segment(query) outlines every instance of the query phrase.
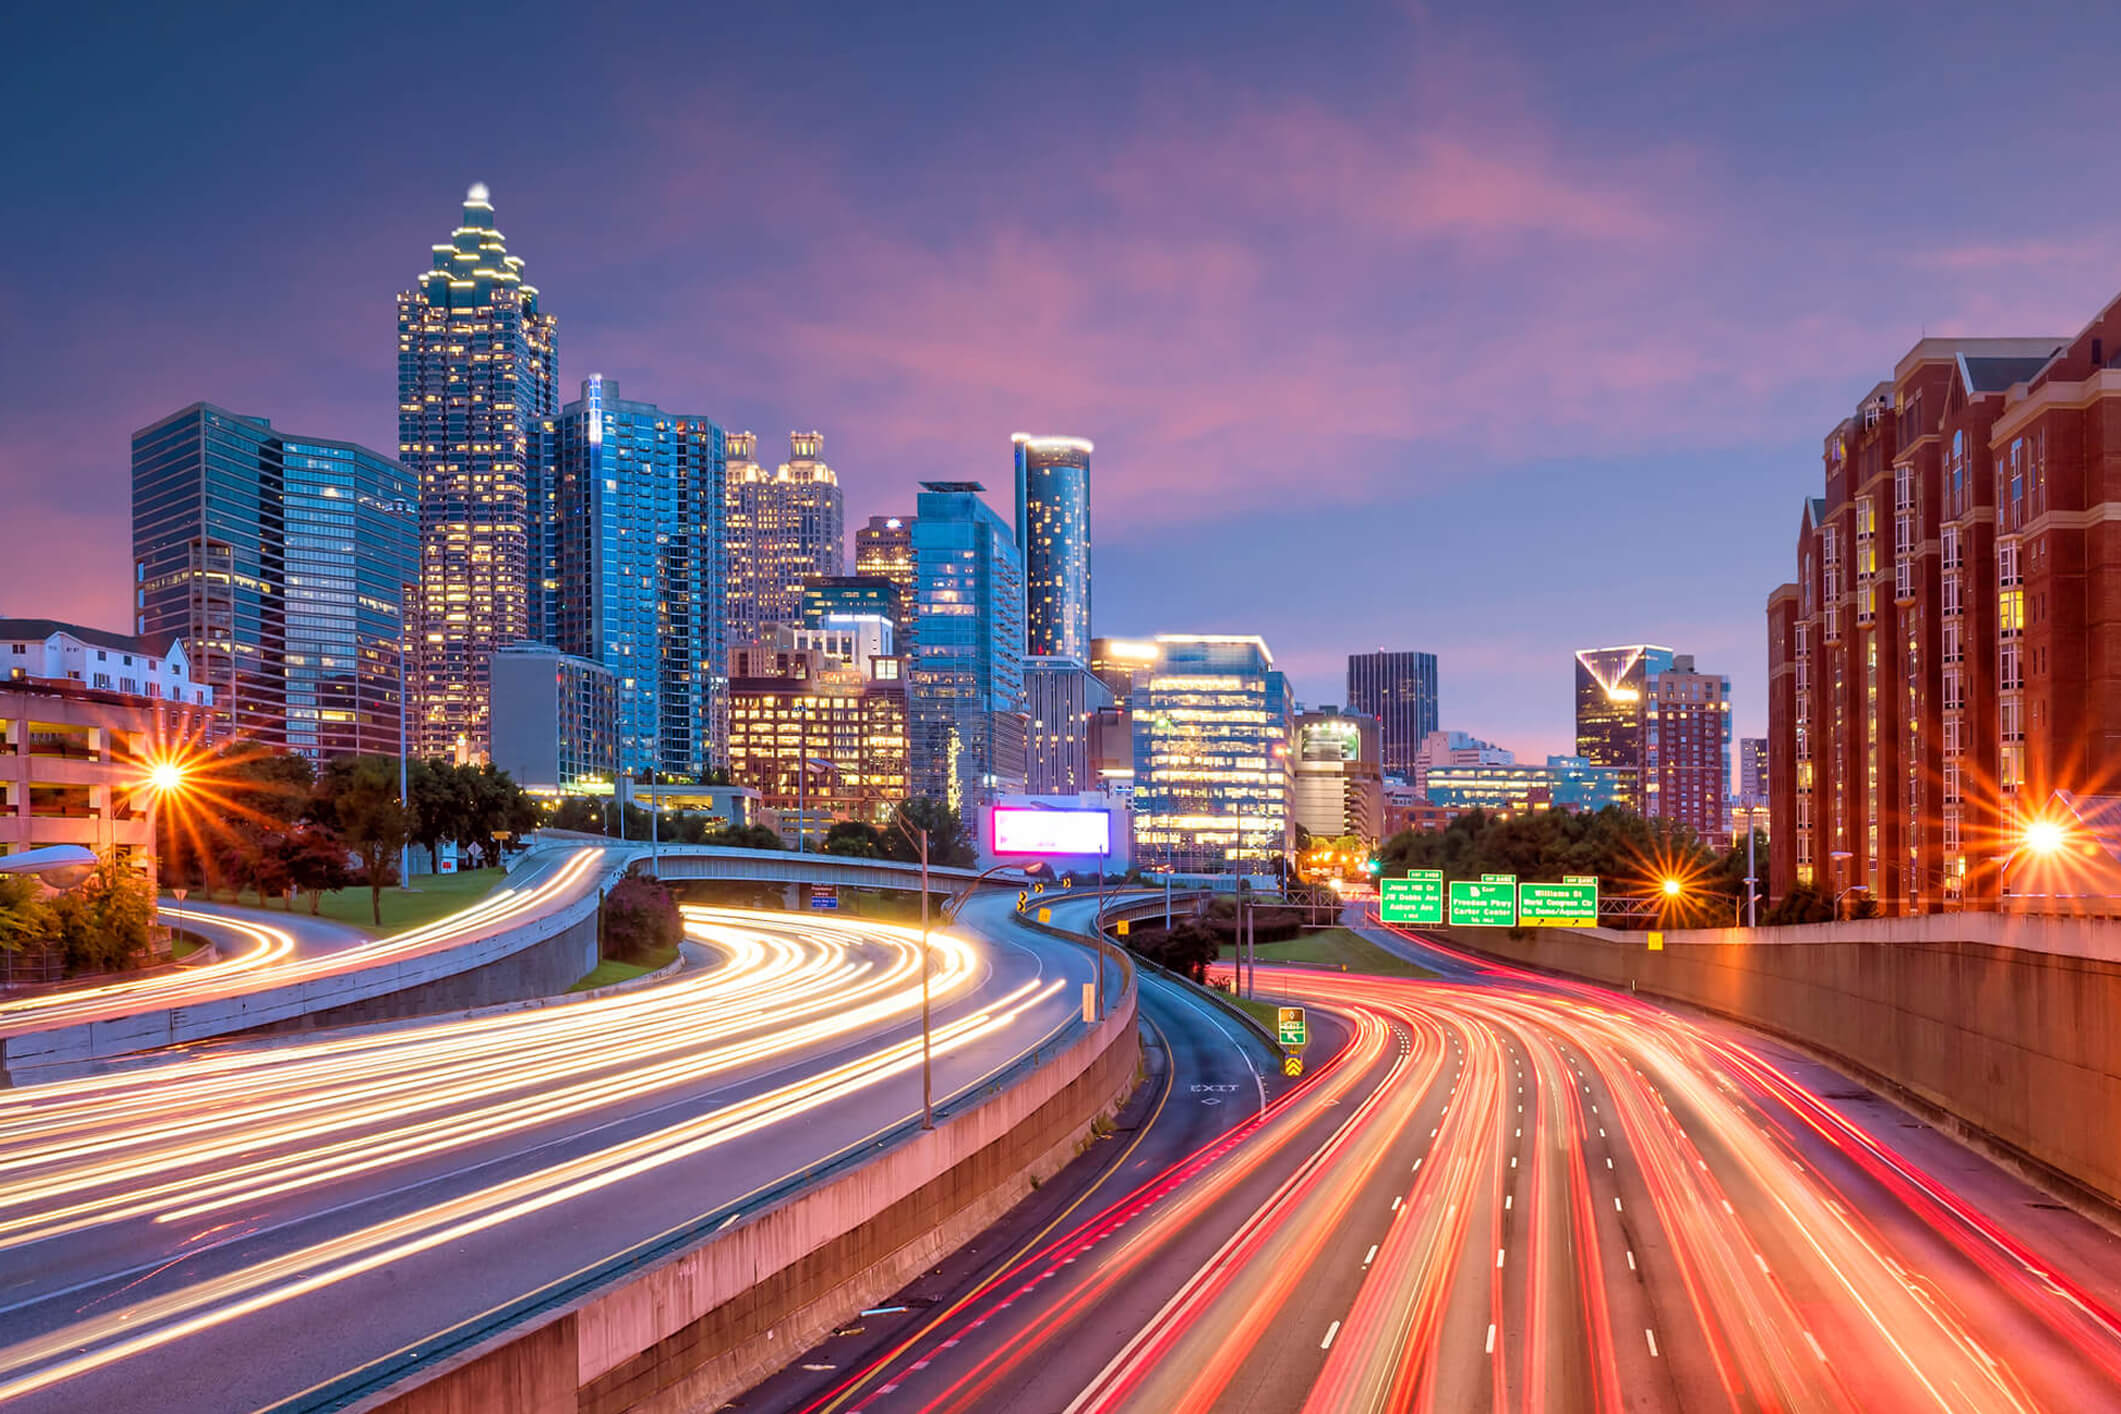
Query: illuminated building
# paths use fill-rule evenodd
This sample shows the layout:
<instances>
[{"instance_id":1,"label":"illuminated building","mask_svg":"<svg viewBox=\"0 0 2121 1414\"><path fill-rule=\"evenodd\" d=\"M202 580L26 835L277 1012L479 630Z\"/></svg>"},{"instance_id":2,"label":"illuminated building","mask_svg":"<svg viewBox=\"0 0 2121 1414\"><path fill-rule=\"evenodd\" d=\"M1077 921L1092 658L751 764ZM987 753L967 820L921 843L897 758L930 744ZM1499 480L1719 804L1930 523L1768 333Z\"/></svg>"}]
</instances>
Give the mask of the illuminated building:
<instances>
[{"instance_id":1,"label":"illuminated building","mask_svg":"<svg viewBox=\"0 0 2121 1414\"><path fill-rule=\"evenodd\" d=\"M1648 739L1647 691L1650 678L1673 667L1672 649L1649 645L1632 645L1578 651L1575 656L1576 755L1594 764L1622 769L1630 773L1617 803L1638 812L1643 806L1642 774Z\"/></svg>"},{"instance_id":2,"label":"illuminated building","mask_svg":"<svg viewBox=\"0 0 2121 1414\"><path fill-rule=\"evenodd\" d=\"M2121 697L2104 666L2121 626L2121 494L2111 484L2111 426L2121 403L2121 299L2113 300L2073 337L1920 339L1824 443L1823 494L1803 500L1792 581L1769 595L1771 892L1806 884L1836 897L1861 891L1887 913L2010 906L2009 861L2053 801L2111 795L2121 751Z\"/></svg>"},{"instance_id":3,"label":"illuminated building","mask_svg":"<svg viewBox=\"0 0 2121 1414\"><path fill-rule=\"evenodd\" d=\"M881 617L891 624L895 634L900 615L900 592L892 580L878 576L853 575L813 578L804 585L799 602L799 622L814 628L832 617Z\"/></svg>"},{"instance_id":4,"label":"illuminated building","mask_svg":"<svg viewBox=\"0 0 2121 1414\"><path fill-rule=\"evenodd\" d=\"M1026 751L1027 792L1032 795L1073 795L1097 789L1102 785L1093 766L1092 735L1097 712L1113 706L1110 690L1080 659L1033 655L1024 660L1027 718Z\"/></svg>"},{"instance_id":5,"label":"illuminated building","mask_svg":"<svg viewBox=\"0 0 2121 1414\"><path fill-rule=\"evenodd\" d=\"M1387 774L1413 780L1416 756L1424 739L1439 728L1438 665L1434 654L1410 651L1379 651L1349 656L1347 667L1347 709L1372 717L1379 721L1383 771Z\"/></svg>"},{"instance_id":6,"label":"illuminated building","mask_svg":"<svg viewBox=\"0 0 2121 1414\"><path fill-rule=\"evenodd\" d=\"M1287 683L1260 637L1223 635L1159 635L1157 663L1140 676L1133 693L1135 857L1143 869L1204 874L1267 874L1289 855L1293 839L1290 760L1292 706Z\"/></svg>"},{"instance_id":7,"label":"illuminated building","mask_svg":"<svg viewBox=\"0 0 2121 1414\"><path fill-rule=\"evenodd\" d=\"M724 498L724 439L722 429L705 416L667 413L652 403L623 400L616 381L592 375L557 420L554 469L558 515L555 530L560 591L556 599L554 643L564 651L603 663L616 677L619 771L630 777L652 771L694 781L720 763L725 704L721 532Z\"/></svg>"},{"instance_id":8,"label":"illuminated building","mask_svg":"<svg viewBox=\"0 0 2121 1414\"><path fill-rule=\"evenodd\" d=\"M1089 668L1111 691L1116 707L1125 708L1139 677L1159 662L1160 654L1156 644L1150 640L1098 637L1091 641Z\"/></svg>"},{"instance_id":9,"label":"illuminated building","mask_svg":"<svg viewBox=\"0 0 2121 1414\"><path fill-rule=\"evenodd\" d=\"M1024 566L1028 654L1084 660L1090 651L1091 595L1090 470L1091 442L1073 437L1017 435L1013 437L1017 539Z\"/></svg>"},{"instance_id":10,"label":"illuminated building","mask_svg":"<svg viewBox=\"0 0 2121 1414\"><path fill-rule=\"evenodd\" d=\"M1740 797L1766 799L1768 777L1768 747L1766 738L1739 738L1736 755L1738 775L1737 793Z\"/></svg>"},{"instance_id":11,"label":"illuminated building","mask_svg":"<svg viewBox=\"0 0 2121 1414\"><path fill-rule=\"evenodd\" d=\"M917 572L912 540L913 517L873 516L855 534L855 574L860 577L885 579L895 587L898 609L894 624L898 645L909 658L914 650L913 630Z\"/></svg>"},{"instance_id":12,"label":"illuminated building","mask_svg":"<svg viewBox=\"0 0 2121 1414\"><path fill-rule=\"evenodd\" d=\"M840 575L843 568L843 499L834 470L821 459L822 437L818 432L791 433L791 458L771 474L756 462L756 435L745 431L728 437L725 530L727 565L727 643L731 650L764 637L774 625L798 620L804 583L815 577Z\"/></svg>"},{"instance_id":13,"label":"illuminated building","mask_svg":"<svg viewBox=\"0 0 2121 1414\"><path fill-rule=\"evenodd\" d=\"M895 658L871 658L865 668L816 646L770 650L755 646L739 651L739 673L730 680L729 770L734 781L757 790L765 806L778 814L785 835L800 832L807 847L814 849L833 820L855 818L878 822L909 793L906 689ZM824 634L830 630L783 630L783 634ZM889 624L875 623L867 631L889 633Z\"/></svg>"},{"instance_id":14,"label":"illuminated building","mask_svg":"<svg viewBox=\"0 0 2121 1414\"><path fill-rule=\"evenodd\" d=\"M491 760L527 790L544 795L610 793L619 773L620 697L616 675L603 664L544 645L525 642L502 647L490 656L493 697Z\"/></svg>"},{"instance_id":15,"label":"illuminated building","mask_svg":"<svg viewBox=\"0 0 2121 1414\"><path fill-rule=\"evenodd\" d=\"M966 820L998 794L1022 793L1025 778L1024 589L1022 562L1008 524L982 501L980 482L922 482L913 537L918 575L915 611L917 654L909 679L911 793L947 801Z\"/></svg>"},{"instance_id":16,"label":"illuminated building","mask_svg":"<svg viewBox=\"0 0 2121 1414\"><path fill-rule=\"evenodd\" d=\"M1427 770L1438 765L1515 765L1514 752L1461 731L1437 730L1426 735L1417 751L1411 783L1415 794L1419 796L1425 787Z\"/></svg>"},{"instance_id":17,"label":"illuminated building","mask_svg":"<svg viewBox=\"0 0 2121 1414\"><path fill-rule=\"evenodd\" d=\"M1373 846L1382 838L1384 809L1378 724L1374 718L1327 707L1296 716L1293 762L1293 806L1296 823L1314 837L1356 837Z\"/></svg>"},{"instance_id":18,"label":"illuminated building","mask_svg":"<svg viewBox=\"0 0 2121 1414\"><path fill-rule=\"evenodd\" d=\"M1476 809L1513 814L1545 810L1593 811L1618 804L1636 777L1629 769L1597 765L1575 756L1549 756L1544 765L1436 765L1428 771L1427 805L1456 813Z\"/></svg>"},{"instance_id":19,"label":"illuminated building","mask_svg":"<svg viewBox=\"0 0 2121 1414\"><path fill-rule=\"evenodd\" d=\"M398 298L399 455L418 480L420 568L412 690L414 750L422 756L481 758L489 748L488 658L499 647L550 633L542 615L549 563L547 510L552 497L546 460L556 406L555 320L539 309L538 290L522 280L523 262L507 251L483 183L471 188L449 243L433 247L432 268Z\"/></svg>"},{"instance_id":20,"label":"illuminated building","mask_svg":"<svg viewBox=\"0 0 2121 1414\"><path fill-rule=\"evenodd\" d=\"M76 683L93 690L147 698L193 709L210 709L214 703L212 689L193 681L183 638L173 635L131 636L39 618L0 618L0 679L16 682ZM204 719L210 710L194 710L187 717Z\"/></svg>"},{"instance_id":21,"label":"illuminated building","mask_svg":"<svg viewBox=\"0 0 2121 1414\"><path fill-rule=\"evenodd\" d=\"M1591 764L1621 771L1622 792L1615 803L1648 816L1685 824L1704 840L1722 837L1728 827L1727 806L1730 778L1730 688L1726 677L1697 672L1692 655L1676 655L1668 648L1639 644L1579 651L1575 656L1576 754Z\"/></svg>"},{"instance_id":22,"label":"illuminated building","mask_svg":"<svg viewBox=\"0 0 2121 1414\"><path fill-rule=\"evenodd\" d=\"M318 758L351 753L396 754L400 741L400 664L403 597L418 578L414 479L406 468L358 444L281 433L266 420L196 403L133 434L132 493L137 632L148 637L176 636L185 644L192 680L215 689L213 735L242 737Z\"/></svg>"}]
</instances>

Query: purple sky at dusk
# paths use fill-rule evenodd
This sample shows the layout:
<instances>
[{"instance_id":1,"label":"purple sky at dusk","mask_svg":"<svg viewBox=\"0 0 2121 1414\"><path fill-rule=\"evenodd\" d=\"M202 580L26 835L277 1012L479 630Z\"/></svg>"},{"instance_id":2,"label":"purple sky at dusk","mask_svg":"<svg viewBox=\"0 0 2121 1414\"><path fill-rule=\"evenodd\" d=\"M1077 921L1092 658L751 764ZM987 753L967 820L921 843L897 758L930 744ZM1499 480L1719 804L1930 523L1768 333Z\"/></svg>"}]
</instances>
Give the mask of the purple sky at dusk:
<instances>
[{"instance_id":1,"label":"purple sky at dusk","mask_svg":"<svg viewBox=\"0 0 2121 1414\"><path fill-rule=\"evenodd\" d=\"M625 393L755 430L777 458L789 427L822 428L850 518L909 509L917 478L983 478L1006 515L1012 431L1094 437L1097 630L1262 632L1308 703L1339 702L1344 654L1382 645L1439 654L1445 722L1533 754L1569 747L1572 648L1649 639L1733 677L1740 734L1764 730L1764 596L1788 575L1801 497L1817 490L1819 441L1920 335L2072 333L2121 285L2111 95L2121 16L2111 5L1845 5L1724 1L1694 5L531 6L41 8L10 20L0 258L0 611L127 625L129 432L199 398L309 433L394 448L394 300L452 228L467 183L489 183L500 227L559 322L562 400L592 371L618 378Z\"/></svg>"}]
</instances>

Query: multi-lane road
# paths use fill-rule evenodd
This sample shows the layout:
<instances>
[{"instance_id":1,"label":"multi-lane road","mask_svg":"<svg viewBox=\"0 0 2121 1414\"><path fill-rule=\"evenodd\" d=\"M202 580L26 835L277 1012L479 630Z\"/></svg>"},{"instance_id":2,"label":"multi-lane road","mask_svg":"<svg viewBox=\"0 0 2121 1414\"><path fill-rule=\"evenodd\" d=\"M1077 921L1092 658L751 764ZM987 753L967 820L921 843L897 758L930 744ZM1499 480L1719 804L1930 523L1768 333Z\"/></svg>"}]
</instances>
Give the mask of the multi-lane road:
<instances>
[{"instance_id":1,"label":"multi-lane road","mask_svg":"<svg viewBox=\"0 0 2121 1414\"><path fill-rule=\"evenodd\" d=\"M1754 1034L1611 992L1496 965L1363 925L1432 975L1408 980L1270 967L1262 988L1335 1017L1304 1081L1251 1083L1244 1044L1215 1033L1198 1004L1145 987L1143 1009L1166 1058L1125 1129L960 1258L747 1397L744 1408L820 1410L1624 1410L1647 1409L2076 1410L2121 1408L2121 1247L2111 1235L1831 1071Z\"/></svg>"},{"instance_id":2,"label":"multi-lane road","mask_svg":"<svg viewBox=\"0 0 2121 1414\"><path fill-rule=\"evenodd\" d=\"M688 929L716 961L663 982L591 1000L325 1033L313 1039L203 1046L160 1064L0 1093L0 1403L10 1410L217 1411L336 1400L422 1353L503 1320L520 1300L671 1233L739 1215L748 1201L919 1113L919 933L891 925L709 909L688 911ZM963 1092L1036 1047L1079 1027L1088 951L1005 925L1007 900L976 900L958 929L936 935L934 984L937 1096Z\"/></svg>"}]
</instances>

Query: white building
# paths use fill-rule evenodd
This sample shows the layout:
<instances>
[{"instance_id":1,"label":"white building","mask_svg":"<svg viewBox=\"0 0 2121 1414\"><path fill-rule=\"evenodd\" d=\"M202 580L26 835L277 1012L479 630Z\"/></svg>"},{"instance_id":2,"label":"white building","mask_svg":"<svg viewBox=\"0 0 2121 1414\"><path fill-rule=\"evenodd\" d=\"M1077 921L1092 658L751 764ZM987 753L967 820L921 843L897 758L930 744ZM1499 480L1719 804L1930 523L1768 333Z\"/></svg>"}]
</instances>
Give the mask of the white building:
<instances>
[{"instance_id":1,"label":"white building","mask_svg":"<svg viewBox=\"0 0 2121 1414\"><path fill-rule=\"evenodd\" d=\"M148 639L44 619L0 618L0 679L70 681L95 690L122 693L187 705L211 706L214 697L211 687L192 683L182 641L172 634Z\"/></svg>"}]
</instances>

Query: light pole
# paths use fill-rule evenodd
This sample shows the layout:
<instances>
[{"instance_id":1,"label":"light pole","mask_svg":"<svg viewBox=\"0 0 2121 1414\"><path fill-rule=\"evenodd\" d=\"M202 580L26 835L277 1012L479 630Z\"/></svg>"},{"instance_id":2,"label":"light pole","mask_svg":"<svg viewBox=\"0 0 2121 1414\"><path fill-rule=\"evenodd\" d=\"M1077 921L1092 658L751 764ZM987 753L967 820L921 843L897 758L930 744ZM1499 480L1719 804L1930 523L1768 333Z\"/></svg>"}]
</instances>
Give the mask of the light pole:
<instances>
[{"instance_id":1,"label":"light pole","mask_svg":"<svg viewBox=\"0 0 2121 1414\"><path fill-rule=\"evenodd\" d=\"M401 810L409 813L411 806L409 795L409 749L406 663L408 647L404 616L401 612L401 635L399 661L399 726L400 730L399 781ZM412 840L409 832L401 844L400 873L399 887L401 891L411 891ZM413 602L408 588L401 595L401 604Z\"/></svg>"}]
</instances>

